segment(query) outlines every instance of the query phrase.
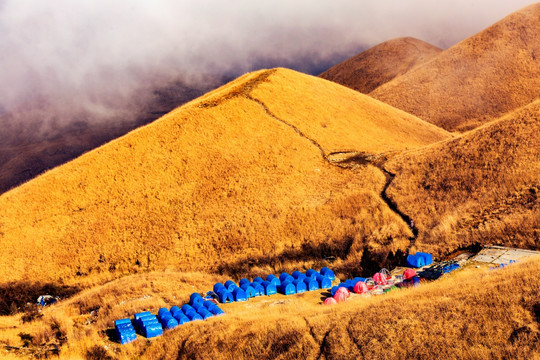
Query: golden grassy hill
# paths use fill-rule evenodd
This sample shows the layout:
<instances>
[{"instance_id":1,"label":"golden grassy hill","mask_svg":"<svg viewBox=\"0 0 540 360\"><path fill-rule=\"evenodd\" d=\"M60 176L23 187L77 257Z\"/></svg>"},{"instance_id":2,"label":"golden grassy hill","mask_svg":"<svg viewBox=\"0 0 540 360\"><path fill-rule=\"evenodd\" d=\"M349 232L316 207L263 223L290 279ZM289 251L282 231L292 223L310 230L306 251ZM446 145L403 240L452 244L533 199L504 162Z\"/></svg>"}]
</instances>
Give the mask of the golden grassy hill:
<instances>
[{"instance_id":1,"label":"golden grassy hill","mask_svg":"<svg viewBox=\"0 0 540 360\"><path fill-rule=\"evenodd\" d=\"M481 32L444 51L434 59L402 75L374 90L370 95L378 99L408 112L448 130L468 130L495 119L507 112L528 104L540 95L540 15L540 2L512 14Z\"/></svg>"},{"instance_id":2,"label":"golden grassy hill","mask_svg":"<svg viewBox=\"0 0 540 360\"><path fill-rule=\"evenodd\" d=\"M236 273L261 272L302 265L309 266L328 255L345 259L358 270L360 258L366 246L394 251L405 246L411 233L407 226L378 196L386 182L383 173L374 166L362 166L346 169L331 164L326 158L331 152L349 149L361 152L378 153L413 148L450 138L445 131L362 94L328 81L278 68L248 74L178 109L149 125L138 129L0 196L0 241L3 251L0 261L1 281L61 281L78 284L118 277L128 273L169 268L181 270Z\"/></svg>"},{"instance_id":3,"label":"golden grassy hill","mask_svg":"<svg viewBox=\"0 0 540 360\"><path fill-rule=\"evenodd\" d=\"M386 41L354 56L336 65L319 75L320 77L335 82L366 94L369 93L378 87L407 72L416 66L425 62L431 59L440 53L441 49L425 42L411 37L405 37Z\"/></svg>"},{"instance_id":4,"label":"golden grassy hill","mask_svg":"<svg viewBox=\"0 0 540 360\"><path fill-rule=\"evenodd\" d=\"M388 191L389 195L398 203L400 208L414 219L419 230L417 246L441 254L458 247L478 243L497 243L520 247L537 249L540 245L540 202L538 197L540 190L540 99L531 104L455 139L398 155L387 163L387 168L397 174Z\"/></svg>"},{"instance_id":5,"label":"golden grassy hill","mask_svg":"<svg viewBox=\"0 0 540 360\"><path fill-rule=\"evenodd\" d=\"M147 310L156 313L158 308L187 303L191 291L210 289L215 282L227 278L197 273L165 272L131 275L83 292L43 311L43 317L24 323L20 315L0 318L0 343L12 346L2 354L16 358L42 355L58 346L61 358L117 359L167 359L171 358L192 359L361 359L365 358L426 359L507 359L534 359L540 357L540 303L538 297L540 259L538 257L497 271L489 271L487 267L469 267L417 288L402 290L368 298L355 294L347 303L329 307L321 305L321 291L288 296L280 295L252 299L247 302L222 305L226 316L183 325L149 342L141 336L132 344L120 345L110 338L114 320Z\"/></svg>"}]
</instances>

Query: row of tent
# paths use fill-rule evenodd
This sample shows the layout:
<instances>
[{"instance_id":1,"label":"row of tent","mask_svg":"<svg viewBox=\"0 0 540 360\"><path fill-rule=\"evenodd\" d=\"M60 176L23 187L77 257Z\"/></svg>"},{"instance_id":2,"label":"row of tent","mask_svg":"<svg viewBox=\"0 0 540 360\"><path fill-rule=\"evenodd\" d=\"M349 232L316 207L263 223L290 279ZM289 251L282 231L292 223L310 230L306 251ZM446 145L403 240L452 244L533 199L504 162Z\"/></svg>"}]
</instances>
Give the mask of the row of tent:
<instances>
[{"instance_id":1,"label":"row of tent","mask_svg":"<svg viewBox=\"0 0 540 360\"><path fill-rule=\"evenodd\" d=\"M190 295L190 303L182 305L182 307L174 306L169 309L165 308L160 308L156 316L148 311L135 314L133 323L129 318L115 320L115 331L118 339L121 344L130 343L136 339L136 330L145 337L150 338L162 335L164 329L172 329L178 326L192 321L203 320L216 316L226 314L216 304L208 300L204 300L197 292Z\"/></svg>"},{"instance_id":2,"label":"row of tent","mask_svg":"<svg viewBox=\"0 0 540 360\"><path fill-rule=\"evenodd\" d=\"M335 278L333 271L326 267L323 267L320 272L310 269L303 273L295 270L291 275L283 271L278 278L273 274L269 274L266 278L256 277L251 281L245 278L241 279L238 284L229 279L224 284L219 282L214 285L213 292L217 295L219 302L224 303L246 301L250 298L265 295L272 295L278 293L289 295L322 289L331 287L332 282Z\"/></svg>"}]
</instances>

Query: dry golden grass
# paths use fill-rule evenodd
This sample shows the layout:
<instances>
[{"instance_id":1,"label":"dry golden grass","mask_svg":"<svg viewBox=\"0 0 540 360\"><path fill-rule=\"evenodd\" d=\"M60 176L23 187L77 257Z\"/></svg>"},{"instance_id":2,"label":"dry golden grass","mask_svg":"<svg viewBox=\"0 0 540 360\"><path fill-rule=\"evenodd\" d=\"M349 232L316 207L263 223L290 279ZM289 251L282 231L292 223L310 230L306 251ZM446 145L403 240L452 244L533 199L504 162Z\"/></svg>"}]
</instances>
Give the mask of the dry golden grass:
<instances>
[{"instance_id":1,"label":"dry golden grass","mask_svg":"<svg viewBox=\"0 0 540 360\"><path fill-rule=\"evenodd\" d=\"M318 75L323 78L337 83L363 93L369 93L378 87L407 72L413 68L431 59L440 53L441 49L425 42L411 37L405 37L386 41L354 56Z\"/></svg>"},{"instance_id":2,"label":"dry golden grass","mask_svg":"<svg viewBox=\"0 0 540 360\"><path fill-rule=\"evenodd\" d=\"M171 268L192 271L210 271L229 270L244 273L269 263L299 262L307 266L325 255L357 260L366 246L394 251L405 243L410 231L378 196L386 180L377 168L370 166L347 170L329 164L320 154L320 145L326 152L350 148L360 151L379 152L417 147L449 137L446 132L368 97L331 82L283 69L248 74L217 90L174 111L161 119L63 165L0 197L0 241L3 251L0 261L0 278L4 281L59 281L86 286L130 273ZM311 255L302 256L306 249L311 249Z\"/></svg>"},{"instance_id":3,"label":"dry golden grass","mask_svg":"<svg viewBox=\"0 0 540 360\"><path fill-rule=\"evenodd\" d=\"M397 175L389 189L390 196L398 203L400 208L414 219L419 230L417 246L441 255L458 247L478 243L496 243L525 248L537 249L540 244L540 202L538 198L540 187L540 99L527 106L455 139L408 152L393 158L386 166Z\"/></svg>"},{"instance_id":4,"label":"dry golden grass","mask_svg":"<svg viewBox=\"0 0 540 360\"><path fill-rule=\"evenodd\" d=\"M370 95L393 106L397 107L448 130L468 130L499 117L505 113L530 103L540 95L540 68L538 64L540 56L540 38L538 34L540 30L540 4L534 4L510 15L494 25L448 49L430 61L383 85L373 91Z\"/></svg>"},{"instance_id":5,"label":"dry golden grass","mask_svg":"<svg viewBox=\"0 0 540 360\"><path fill-rule=\"evenodd\" d=\"M243 303L221 305L228 315L201 322L187 324L166 332L163 336L149 341L141 337L129 345L120 345L108 339L113 321L144 310L155 312L161 307L185 303L192 291L209 289L214 282L226 278L193 273L170 272L132 275L84 292L44 310L44 318L31 323L21 324L19 317L0 318L0 325L12 329L0 332L0 342L16 347L23 346L19 333L27 334L34 339L26 348L5 353L25 357L40 349L35 344L60 345L60 359L88 358L89 354L102 353L113 358L128 359L188 358L193 359L363 359L404 358L427 359L494 359L519 358L536 359L540 357L540 303L537 290L540 285L540 257L496 271L489 271L487 267L469 267L419 288L407 289L369 298L355 294L347 303L329 307L321 305L320 292L306 293L302 295L262 297Z\"/></svg>"}]
</instances>

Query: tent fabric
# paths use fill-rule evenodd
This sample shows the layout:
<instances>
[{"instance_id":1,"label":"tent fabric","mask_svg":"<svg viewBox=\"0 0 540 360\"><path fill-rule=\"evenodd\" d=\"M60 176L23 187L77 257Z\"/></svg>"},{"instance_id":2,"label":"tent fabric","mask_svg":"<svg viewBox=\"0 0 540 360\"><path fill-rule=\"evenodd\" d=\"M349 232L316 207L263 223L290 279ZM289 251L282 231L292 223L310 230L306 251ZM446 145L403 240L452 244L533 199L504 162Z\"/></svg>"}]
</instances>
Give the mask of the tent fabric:
<instances>
[{"instance_id":1,"label":"tent fabric","mask_svg":"<svg viewBox=\"0 0 540 360\"><path fill-rule=\"evenodd\" d=\"M431 265L433 262L433 258L432 254L421 252L417 252L416 255L422 257L424 260L424 265Z\"/></svg>"},{"instance_id":2,"label":"tent fabric","mask_svg":"<svg viewBox=\"0 0 540 360\"><path fill-rule=\"evenodd\" d=\"M343 294L347 297L351 296L350 295L350 291L345 287L339 287L336 292L335 295L339 294Z\"/></svg>"},{"instance_id":3,"label":"tent fabric","mask_svg":"<svg viewBox=\"0 0 540 360\"><path fill-rule=\"evenodd\" d=\"M306 277L311 278L318 276L316 275L321 275L318 272L312 269L310 269L306 271Z\"/></svg>"},{"instance_id":4,"label":"tent fabric","mask_svg":"<svg viewBox=\"0 0 540 360\"><path fill-rule=\"evenodd\" d=\"M304 278L304 282L306 285L307 291L311 291L318 290L319 288L319 286L316 280L317 279L315 279L308 277L305 280Z\"/></svg>"},{"instance_id":5,"label":"tent fabric","mask_svg":"<svg viewBox=\"0 0 540 360\"><path fill-rule=\"evenodd\" d=\"M286 279L287 278L290 276L292 276L285 272L282 272L279 277L280 281L283 283Z\"/></svg>"},{"instance_id":6,"label":"tent fabric","mask_svg":"<svg viewBox=\"0 0 540 360\"><path fill-rule=\"evenodd\" d=\"M203 303L203 306L207 308L207 309L213 306L215 306L217 305L213 302L209 300L205 300Z\"/></svg>"},{"instance_id":7,"label":"tent fabric","mask_svg":"<svg viewBox=\"0 0 540 360\"><path fill-rule=\"evenodd\" d=\"M143 328L143 335L147 338L151 338L159 336L163 334L163 329L160 323L152 323L147 325Z\"/></svg>"},{"instance_id":8,"label":"tent fabric","mask_svg":"<svg viewBox=\"0 0 540 360\"><path fill-rule=\"evenodd\" d=\"M172 329L178 326L179 325L177 320L169 313L167 315L163 316L160 320L161 325L166 329Z\"/></svg>"},{"instance_id":9,"label":"tent fabric","mask_svg":"<svg viewBox=\"0 0 540 360\"><path fill-rule=\"evenodd\" d=\"M202 307L196 312L203 317L204 320L205 315L207 315L212 316L212 315L207 308L203 307Z\"/></svg>"},{"instance_id":10,"label":"tent fabric","mask_svg":"<svg viewBox=\"0 0 540 360\"><path fill-rule=\"evenodd\" d=\"M302 280L307 277L306 276L306 275L302 273L299 271L294 271L292 274L293 278Z\"/></svg>"},{"instance_id":11,"label":"tent fabric","mask_svg":"<svg viewBox=\"0 0 540 360\"><path fill-rule=\"evenodd\" d=\"M247 298L251 298L257 296L257 294L254 288L249 284L245 284L240 287L246 294Z\"/></svg>"},{"instance_id":12,"label":"tent fabric","mask_svg":"<svg viewBox=\"0 0 540 360\"><path fill-rule=\"evenodd\" d=\"M192 293L190 296L190 305L195 308L202 306L203 301L204 301L201 295L197 293Z\"/></svg>"},{"instance_id":13,"label":"tent fabric","mask_svg":"<svg viewBox=\"0 0 540 360\"><path fill-rule=\"evenodd\" d=\"M179 325L181 325L189 322L190 320L184 313L180 311L180 312L175 313L173 316L177 321Z\"/></svg>"},{"instance_id":14,"label":"tent fabric","mask_svg":"<svg viewBox=\"0 0 540 360\"><path fill-rule=\"evenodd\" d=\"M234 298L231 292L227 291L226 289L222 289L218 294L218 298L220 303L225 303L234 302Z\"/></svg>"},{"instance_id":15,"label":"tent fabric","mask_svg":"<svg viewBox=\"0 0 540 360\"><path fill-rule=\"evenodd\" d=\"M332 281L335 280L335 276L334 272L327 267L323 267L322 269L321 267L320 273L322 276L326 276L328 278Z\"/></svg>"},{"instance_id":16,"label":"tent fabric","mask_svg":"<svg viewBox=\"0 0 540 360\"><path fill-rule=\"evenodd\" d=\"M189 317L190 314L196 314L197 312L196 310L192 308L193 309L189 309L181 312L183 313L183 314ZM178 314L177 312L176 314Z\"/></svg>"},{"instance_id":17,"label":"tent fabric","mask_svg":"<svg viewBox=\"0 0 540 360\"><path fill-rule=\"evenodd\" d=\"M186 315L189 319L190 321L203 320L203 318L199 314L195 312L192 312Z\"/></svg>"},{"instance_id":18,"label":"tent fabric","mask_svg":"<svg viewBox=\"0 0 540 360\"><path fill-rule=\"evenodd\" d=\"M411 267L418 268L425 266L425 262L423 257L422 256L412 255L408 255L406 259L407 265L407 267Z\"/></svg>"},{"instance_id":19,"label":"tent fabric","mask_svg":"<svg viewBox=\"0 0 540 360\"><path fill-rule=\"evenodd\" d=\"M160 308L158 311L158 318L160 318L164 315L166 314L170 314L172 315L169 310L170 309L164 308Z\"/></svg>"},{"instance_id":20,"label":"tent fabric","mask_svg":"<svg viewBox=\"0 0 540 360\"><path fill-rule=\"evenodd\" d=\"M324 305L333 305L337 304L337 302L333 297L329 297L324 300Z\"/></svg>"},{"instance_id":21,"label":"tent fabric","mask_svg":"<svg viewBox=\"0 0 540 360\"><path fill-rule=\"evenodd\" d=\"M296 293L296 289L294 284L291 282L283 282L279 288L280 293L281 293L285 295L292 295Z\"/></svg>"},{"instance_id":22,"label":"tent fabric","mask_svg":"<svg viewBox=\"0 0 540 360\"><path fill-rule=\"evenodd\" d=\"M225 314L223 310L217 306L216 306L209 308L209 310L212 314L217 316Z\"/></svg>"},{"instance_id":23,"label":"tent fabric","mask_svg":"<svg viewBox=\"0 0 540 360\"><path fill-rule=\"evenodd\" d=\"M265 295L272 295L277 293L277 289L275 285L268 281L264 281L261 285L263 286L265 291Z\"/></svg>"},{"instance_id":24,"label":"tent fabric","mask_svg":"<svg viewBox=\"0 0 540 360\"><path fill-rule=\"evenodd\" d=\"M246 284L250 285L251 283L248 279L244 278L242 278L239 282L239 287L242 288L242 286Z\"/></svg>"},{"instance_id":25,"label":"tent fabric","mask_svg":"<svg viewBox=\"0 0 540 360\"><path fill-rule=\"evenodd\" d=\"M121 345L133 342L137 336L131 320L128 318L126 319L120 319L115 321L115 329L116 335Z\"/></svg>"},{"instance_id":26,"label":"tent fabric","mask_svg":"<svg viewBox=\"0 0 540 360\"><path fill-rule=\"evenodd\" d=\"M180 311L181 313L181 309L177 306L173 306L170 308L170 312L173 316L173 318L175 314ZM187 305L183 305L185 306L189 306L191 309L191 306Z\"/></svg>"},{"instance_id":27,"label":"tent fabric","mask_svg":"<svg viewBox=\"0 0 540 360\"><path fill-rule=\"evenodd\" d=\"M281 281L275 275L271 274L267 276L266 281L271 282L274 286L275 284L276 288L280 286L281 285Z\"/></svg>"},{"instance_id":28,"label":"tent fabric","mask_svg":"<svg viewBox=\"0 0 540 360\"><path fill-rule=\"evenodd\" d=\"M354 286L354 287L353 291L358 294L362 294L368 292L368 289L366 284L364 283L366 282L358 281Z\"/></svg>"},{"instance_id":29,"label":"tent fabric","mask_svg":"<svg viewBox=\"0 0 540 360\"><path fill-rule=\"evenodd\" d=\"M385 275L381 273L377 273L373 275L373 281L378 285L387 285L387 280Z\"/></svg>"},{"instance_id":30,"label":"tent fabric","mask_svg":"<svg viewBox=\"0 0 540 360\"><path fill-rule=\"evenodd\" d=\"M265 295L265 290L261 283L254 282L250 284L252 286L254 290L256 295L254 296L260 296Z\"/></svg>"},{"instance_id":31,"label":"tent fabric","mask_svg":"<svg viewBox=\"0 0 540 360\"><path fill-rule=\"evenodd\" d=\"M334 294L334 296L333 297L337 303L341 303L347 301L347 297L346 293L338 291ZM339 289L344 289L343 287Z\"/></svg>"},{"instance_id":32,"label":"tent fabric","mask_svg":"<svg viewBox=\"0 0 540 360\"><path fill-rule=\"evenodd\" d=\"M307 291L307 287L303 280L301 279L297 279L292 282L295 287L296 294L297 293L303 293Z\"/></svg>"},{"instance_id":33,"label":"tent fabric","mask_svg":"<svg viewBox=\"0 0 540 360\"><path fill-rule=\"evenodd\" d=\"M236 302L247 301L247 296L245 291L237 287L233 290L232 294Z\"/></svg>"},{"instance_id":34,"label":"tent fabric","mask_svg":"<svg viewBox=\"0 0 540 360\"><path fill-rule=\"evenodd\" d=\"M320 288L322 289L326 289L331 287L331 280L327 277L322 275L318 275L316 278L317 281Z\"/></svg>"},{"instance_id":35,"label":"tent fabric","mask_svg":"<svg viewBox=\"0 0 540 360\"><path fill-rule=\"evenodd\" d=\"M255 277L253 281L253 282L262 283L265 281L260 277Z\"/></svg>"},{"instance_id":36,"label":"tent fabric","mask_svg":"<svg viewBox=\"0 0 540 360\"><path fill-rule=\"evenodd\" d=\"M191 310L195 311L195 310L191 305L185 304L179 309L184 312L184 313ZM174 308L171 308L171 313L173 313L172 309Z\"/></svg>"},{"instance_id":37,"label":"tent fabric","mask_svg":"<svg viewBox=\"0 0 540 360\"><path fill-rule=\"evenodd\" d=\"M213 290L216 294L222 289L226 287L221 283L220 282L216 283L213 287Z\"/></svg>"},{"instance_id":38,"label":"tent fabric","mask_svg":"<svg viewBox=\"0 0 540 360\"><path fill-rule=\"evenodd\" d=\"M231 292L236 288L238 288L238 286L231 280L227 280L224 285L227 290Z\"/></svg>"},{"instance_id":39,"label":"tent fabric","mask_svg":"<svg viewBox=\"0 0 540 360\"><path fill-rule=\"evenodd\" d=\"M403 279L406 280L407 280L413 277L416 277L417 275L416 271L415 271L412 269L406 269L404 273L403 274Z\"/></svg>"}]
</instances>

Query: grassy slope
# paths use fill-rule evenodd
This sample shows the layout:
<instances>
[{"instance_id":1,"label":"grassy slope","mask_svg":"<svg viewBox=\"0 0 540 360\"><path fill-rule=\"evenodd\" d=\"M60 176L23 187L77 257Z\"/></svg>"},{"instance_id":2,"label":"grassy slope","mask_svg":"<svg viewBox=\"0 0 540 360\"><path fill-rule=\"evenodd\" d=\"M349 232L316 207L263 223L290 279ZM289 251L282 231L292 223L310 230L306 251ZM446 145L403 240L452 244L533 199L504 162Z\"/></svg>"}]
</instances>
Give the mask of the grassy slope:
<instances>
[{"instance_id":1,"label":"grassy slope","mask_svg":"<svg viewBox=\"0 0 540 360\"><path fill-rule=\"evenodd\" d=\"M385 180L380 170L370 166L345 171L324 161L316 145L267 113L261 100L277 115L292 122L329 149L350 147L362 151L378 152L415 147L449 137L445 132L400 111L334 83L282 69L249 74L174 111L160 119L0 196L0 242L4 251L0 261L1 280L60 280L79 283L86 278L113 278L126 273L171 267L184 270L218 271L226 266L231 271L248 271L248 265L296 266L293 262L314 261L325 255L348 256L353 262L367 244L395 249L410 235L408 228L378 197ZM259 102L249 98L251 91Z\"/></svg>"},{"instance_id":2,"label":"grassy slope","mask_svg":"<svg viewBox=\"0 0 540 360\"><path fill-rule=\"evenodd\" d=\"M497 118L507 112L528 104L540 95L540 68L538 64L540 57L540 4L534 4L510 15L492 26L445 51L430 61L374 90L370 95L448 130L467 130Z\"/></svg>"},{"instance_id":3,"label":"grassy slope","mask_svg":"<svg viewBox=\"0 0 540 360\"><path fill-rule=\"evenodd\" d=\"M440 53L441 49L415 38L405 37L386 41L354 56L341 63L336 65L319 75L322 78L335 82L366 94L372 91L378 87L407 72L413 68L431 59Z\"/></svg>"},{"instance_id":4,"label":"grassy slope","mask_svg":"<svg viewBox=\"0 0 540 360\"><path fill-rule=\"evenodd\" d=\"M0 335L0 342L20 347L19 333L29 333L33 338L28 351L36 349L33 344L65 344L60 348L63 358L80 358L99 349L117 358L142 358L239 359L246 358L269 359L360 359L364 358L467 359L520 358L534 359L540 357L540 303L537 295L540 261L538 257L502 270L490 271L485 267L478 269L471 267L419 288L403 290L372 298L354 297L348 303L329 307L321 306L318 293L308 293L303 295L262 297L245 303L222 305L228 315L201 322L184 325L149 343L140 337L134 344L123 346L110 342L106 335L114 320L144 310L156 312L159 307L185 303L192 291L208 289L216 281L225 279L201 274L172 272L132 275L86 291L53 307L45 309L43 318L22 325L19 316L1 318L5 330Z\"/></svg>"},{"instance_id":5,"label":"grassy slope","mask_svg":"<svg viewBox=\"0 0 540 360\"><path fill-rule=\"evenodd\" d=\"M398 174L389 189L390 196L395 199L404 212L412 216L421 232L417 244L424 249L428 247L437 253L443 253L459 246L475 243L500 243L518 247L537 248L540 244L540 202L537 197L540 189L540 99L527 106L455 139L399 155L390 161L387 167Z\"/></svg>"}]
</instances>

